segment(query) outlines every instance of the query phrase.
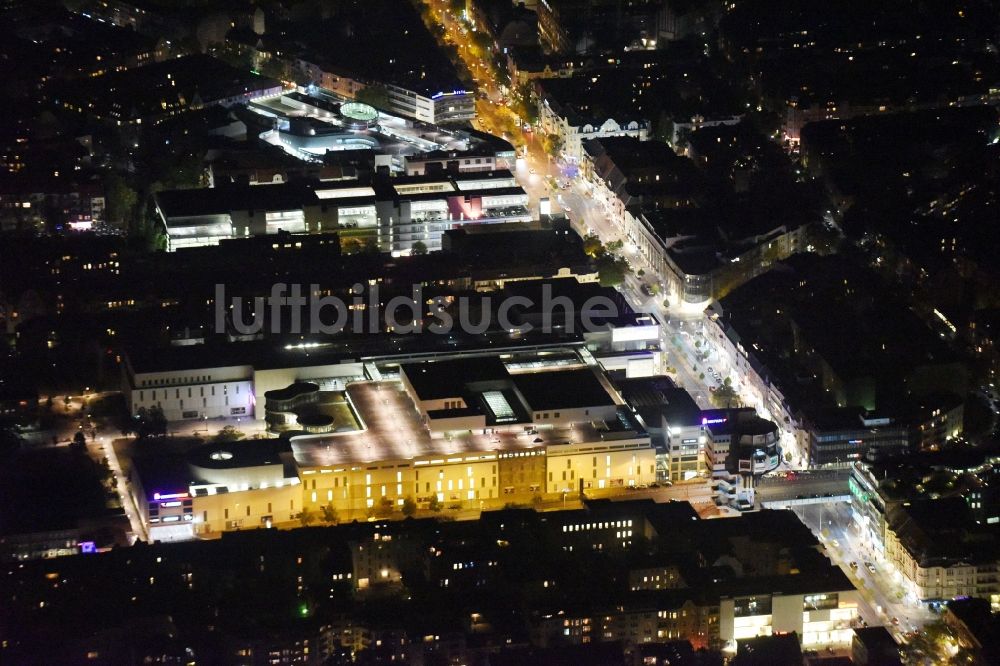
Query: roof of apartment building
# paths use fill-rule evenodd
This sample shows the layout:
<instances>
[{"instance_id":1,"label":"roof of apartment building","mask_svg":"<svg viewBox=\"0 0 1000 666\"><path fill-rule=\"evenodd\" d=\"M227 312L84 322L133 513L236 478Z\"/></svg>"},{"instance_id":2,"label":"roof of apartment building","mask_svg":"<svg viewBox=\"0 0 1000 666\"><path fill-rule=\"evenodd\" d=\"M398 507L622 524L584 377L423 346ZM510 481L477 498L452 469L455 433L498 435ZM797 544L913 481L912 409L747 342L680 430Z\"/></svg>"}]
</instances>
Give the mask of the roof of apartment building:
<instances>
[{"instance_id":1,"label":"roof of apartment building","mask_svg":"<svg viewBox=\"0 0 1000 666\"><path fill-rule=\"evenodd\" d=\"M448 92L462 88L457 72L424 25L415 7L409 4L383 0L348 0L337 3L336 15L295 22L278 32L267 32L262 38L244 31L233 31L226 38L254 45L261 41L266 50L300 58L330 71L367 83L396 85L430 97L440 92ZM379 44L373 51L372 44Z\"/></svg>"},{"instance_id":2,"label":"roof of apartment building","mask_svg":"<svg viewBox=\"0 0 1000 666\"><path fill-rule=\"evenodd\" d=\"M59 101L70 103L75 107L102 118L117 118L122 120L169 115L181 110L230 98L280 88L280 82L242 70L238 70L209 55L198 54L171 59L137 68L117 71L67 84L66 92Z\"/></svg>"},{"instance_id":3,"label":"roof of apartment building","mask_svg":"<svg viewBox=\"0 0 1000 666\"><path fill-rule=\"evenodd\" d=\"M802 651L797 633L793 633L762 636L738 640L736 657L732 663L736 666L797 666L802 663Z\"/></svg>"},{"instance_id":4,"label":"roof of apartment building","mask_svg":"<svg viewBox=\"0 0 1000 666\"><path fill-rule=\"evenodd\" d=\"M600 125L611 118L623 127L634 121L638 127L649 127L649 121L633 94L646 95L646 89L633 88L633 82L622 72L616 72L612 75L607 73L592 75L587 73L566 78L543 79L535 82L536 87L541 90L541 96L560 116L565 117L572 126L578 127L588 124Z\"/></svg>"},{"instance_id":5,"label":"roof of apartment building","mask_svg":"<svg viewBox=\"0 0 1000 666\"><path fill-rule=\"evenodd\" d=\"M822 358L836 376L845 382L872 379L876 403L867 407L890 408L900 392L889 388L918 368L950 368L956 357L918 316L880 285L874 274L855 260L840 255L824 256L807 254L792 256L768 272L731 291L721 302L725 318L739 333L743 347L767 366L771 374L776 375L787 398L799 408L836 406L830 395L815 379L816 371L796 361L796 356L785 351L806 344ZM957 368L948 375L955 384L962 380L961 370ZM936 392L950 390L947 384L938 381L930 387ZM843 345L845 334L850 335L851 345Z\"/></svg>"},{"instance_id":6,"label":"roof of apartment building","mask_svg":"<svg viewBox=\"0 0 1000 666\"><path fill-rule=\"evenodd\" d=\"M920 566L949 566L960 563L996 562L1000 551L1000 530L995 526L984 526L977 524L965 499L957 496L935 499L923 499L895 504L887 508L886 515L888 528L895 533L901 544Z\"/></svg>"}]
</instances>

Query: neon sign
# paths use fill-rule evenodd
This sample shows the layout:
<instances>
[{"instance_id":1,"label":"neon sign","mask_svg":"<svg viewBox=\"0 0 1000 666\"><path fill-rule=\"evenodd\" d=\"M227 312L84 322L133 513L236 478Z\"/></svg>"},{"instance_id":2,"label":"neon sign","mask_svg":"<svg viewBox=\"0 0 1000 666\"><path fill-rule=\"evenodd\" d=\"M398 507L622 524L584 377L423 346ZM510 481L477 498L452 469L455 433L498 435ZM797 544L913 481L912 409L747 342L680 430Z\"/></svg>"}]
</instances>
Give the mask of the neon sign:
<instances>
[{"instance_id":1,"label":"neon sign","mask_svg":"<svg viewBox=\"0 0 1000 666\"><path fill-rule=\"evenodd\" d=\"M189 497L189 493L185 492L181 493L163 494L156 492L153 496L154 500L160 500L181 499Z\"/></svg>"},{"instance_id":2,"label":"neon sign","mask_svg":"<svg viewBox=\"0 0 1000 666\"><path fill-rule=\"evenodd\" d=\"M456 90L451 92L438 92L434 94L431 98L435 100L445 96L449 96L462 95L467 94L467 91L463 90Z\"/></svg>"}]
</instances>

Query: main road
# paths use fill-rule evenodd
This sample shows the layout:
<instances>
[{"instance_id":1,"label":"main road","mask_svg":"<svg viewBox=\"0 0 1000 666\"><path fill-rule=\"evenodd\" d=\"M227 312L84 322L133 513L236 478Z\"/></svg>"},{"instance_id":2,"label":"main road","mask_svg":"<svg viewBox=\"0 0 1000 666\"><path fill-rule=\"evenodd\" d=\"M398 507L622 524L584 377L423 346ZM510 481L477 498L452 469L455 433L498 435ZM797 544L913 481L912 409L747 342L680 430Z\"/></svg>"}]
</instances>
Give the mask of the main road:
<instances>
[{"instance_id":1,"label":"main road","mask_svg":"<svg viewBox=\"0 0 1000 666\"><path fill-rule=\"evenodd\" d=\"M900 641L907 634L918 630L925 624L935 619L936 615L906 591L903 580L896 570L877 562L853 531L850 506L841 502L826 503L798 506L793 509L804 523L818 536L831 560L841 567L860 592L869 612L862 615L869 624L886 626Z\"/></svg>"}]
</instances>

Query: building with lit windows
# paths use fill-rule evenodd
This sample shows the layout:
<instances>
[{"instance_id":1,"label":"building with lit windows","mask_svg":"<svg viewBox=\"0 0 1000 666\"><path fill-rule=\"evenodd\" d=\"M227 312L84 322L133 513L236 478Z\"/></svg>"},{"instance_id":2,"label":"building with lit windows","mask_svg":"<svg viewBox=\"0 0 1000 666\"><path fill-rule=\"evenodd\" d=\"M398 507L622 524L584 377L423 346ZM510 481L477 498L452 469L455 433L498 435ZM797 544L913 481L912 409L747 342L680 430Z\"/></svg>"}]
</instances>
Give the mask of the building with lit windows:
<instances>
[{"instance_id":1,"label":"building with lit windows","mask_svg":"<svg viewBox=\"0 0 1000 666\"><path fill-rule=\"evenodd\" d=\"M628 405L633 408L651 436L657 449L657 463L663 479L673 482L689 480L706 473L708 469L705 447L707 438L702 421L702 411L687 391L678 387L668 376L649 376L617 380L616 385Z\"/></svg>"},{"instance_id":2,"label":"building with lit windows","mask_svg":"<svg viewBox=\"0 0 1000 666\"><path fill-rule=\"evenodd\" d=\"M245 104L255 99L279 94L284 87L280 82L248 72L238 70L209 55L198 54L177 58L168 59L134 68L108 72L100 76L82 79L68 86L54 103L66 110L119 125L130 124L154 123L171 116L216 105L227 106Z\"/></svg>"},{"instance_id":3,"label":"building with lit windows","mask_svg":"<svg viewBox=\"0 0 1000 666\"><path fill-rule=\"evenodd\" d=\"M747 638L794 632L801 636L803 646L838 644L849 644L853 638L853 624L859 617L858 605L861 597L845 576L840 581L832 574L829 581L795 581L803 583L798 590L783 587L781 592L727 596L720 600L720 637L725 643Z\"/></svg>"},{"instance_id":4,"label":"building with lit windows","mask_svg":"<svg viewBox=\"0 0 1000 666\"><path fill-rule=\"evenodd\" d=\"M776 424L758 416L753 408L725 410L710 410L703 413L702 422L705 438L705 455L711 470L711 483L716 503L742 510L748 510L754 507L756 480L765 473L775 470L779 466L781 458L779 429Z\"/></svg>"},{"instance_id":5,"label":"building with lit windows","mask_svg":"<svg viewBox=\"0 0 1000 666\"><path fill-rule=\"evenodd\" d=\"M859 594L841 570L829 562L810 533L789 511L763 511L728 520L699 520L688 505L629 502L612 502L620 507L612 523L612 539L627 511L638 513L632 525L653 545L655 566L646 558L628 568L629 589L609 604L576 609L571 605L539 612L531 637L539 645L578 644L619 641L631 646L686 639L696 647L735 650L737 641L763 636L796 633L804 649L849 645L859 618ZM598 549L599 541L587 546L586 538L601 534L605 527L599 515L569 518L575 511L557 514L563 531L568 529L586 549ZM670 564L673 556L680 564Z\"/></svg>"},{"instance_id":6,"label":"building with lit windows","mask_svg":"<svg viewBox=\"0 0 1000 666\"><path fill-rule=\"evenodd\" d=\"M453 64L439 48L414 7L404 3L367 0L361 2L352 0L338 3L336 15L295 23L295 29L259 33L246 29L231 30L226 37L228 49L252 57L254 63L266 63L283 70L288 79L306 79L318 86L352 99L362 97L364 92L380 108L426 123L446 123L468 121L475 117L475 92L464 89Z\"/></svg>"},{"instance_id":7,"label":"building with lit windows","mask_svg":"<svg viewBox=\"0 0 1000 666\"><path fill-rule=\"evenodd\" d=\"M546 497L556 499L588 492L611 493L657 480L655 451L646 432L599 369L581 364L566 368L522 365L493 354L470 358L400 363L398 378L364 379L366 364L355 362L294 368L254 369L243 365L226 371L246 378L239 382L217 382L222 377L211 371L204 385L182 387L171 385L191 378L162 372L157 380L140 378L132 394L142 402L155 400L170 418L187 409L204 409L200 392L216 390L212 411L250 408L263 387L282 386L264 391L263 411L247 415L263 419L278 438L242 441L172 457L169 465L161 461L140 467L137 503L149 507L143 517L150 523L177 523L189 534L285 524L303 511L321 512L326 506L346 516L363 516L386 507L398 510L409 497L421 508L434 504L479 507ZM617 529L615 539L629 542L635 527ZM277 385L298 372L311 378ZM164 469L176 470L164 479ZM216 403L230 399L226 408Z\"/></svg>"},{"instance_id":8,"label":"building with lit windows","mask_svg":"<svg viewBox=\"0 0 1000 666\"><path fill-rule=\"evenodd\" d=\"M988 600L995 609L1000 608L1000 535L995 526L983 526L974 521L970 507L961 497L927 499L893 505L888 511L885 540L885 561L902 575L909 598L925 603L972 597Z\"/></svg>"},{"instance_id":9,"label":"building with lit windows","mask_svg":"<svg viewBox=\"0 0 1000 666\"><path fill-rule=\"evenodd\" d=\"M925 453L877 463L857 463L852 467L849 484L854 532L875 565L896 571L904 579L904 587L914 601L934 603L964 596L986 599L996 606L1000 600L997 551L1000 503L994 489L998 475L998 459L993 452L950 448L939 452Z\"/></svg>"},{"instance_id":10,"label":"building with lit windows","mask_svg":"<svg viewBox=\"0 0 1000 666\"><path fill-rule=\"evenodd\" d=\"M590 615L563 614L543 617L535 633L539 642L566 642L576 644L601 641L622 641L632 645L685 639L697 646L717 646L735 650L737 640L795 632L800 637L804 648L850 644L858 617L859 594L842 574L838 578L832 569L822 580L810 580L805 577L785 576L778 581L753 580L729 581L729 588L758 589L757 593L734 595L721 585L704 594L688 589L666 590ZM771 584L779 584L781 592L767 592Z\"/></svg>"},{"instance_id":11,"label":"building with lit windows","mask_svg":"<svg viewBox=\"0 0 1000 666\"><path fill-rule=\"evenodd\" d=\"M218 244L222 240L287 232L294 235L337 232L345 243L373 244L382 251L397 254L410 252L415 243L421 242L430 250L441 249L441 236L445 231L466 225L531 221L532 216L528 209L528 196L508 170L457 174L439 174L420 176L378 177L371 181L299 182L264 185L237 185L224 187L162 191L155 196L156 210L167 231L169 250Z\"/></svg>"}]
</instances>

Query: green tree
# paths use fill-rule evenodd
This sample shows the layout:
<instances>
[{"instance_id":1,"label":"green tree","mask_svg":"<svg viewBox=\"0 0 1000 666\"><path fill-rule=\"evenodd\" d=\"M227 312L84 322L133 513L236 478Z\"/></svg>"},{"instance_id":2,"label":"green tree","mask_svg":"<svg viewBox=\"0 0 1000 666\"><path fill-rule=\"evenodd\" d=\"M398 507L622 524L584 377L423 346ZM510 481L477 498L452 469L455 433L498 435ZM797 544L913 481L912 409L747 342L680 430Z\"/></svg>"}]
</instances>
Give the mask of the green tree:
<instances>
[{"instance_id":1,"label":"green tree","mask_svg":"<svg viewBox=\"0 0 1000 666\"><path fill-rule=\"evenodd\" d=\"M130 187L120 175L112 173L105 180L105 201L107 215L110 222L122 228L130 228L134 218L135 208L138 201L138 196L135 190Z\"/></svg>"},{"instance_id":2,"label":"green tree","mask_svg":"<svg viewBox=\"0 0 1000 666\"><path fill-rule=\"evenodd\" d=\"M337 524L339 521L338 513L331 503L321 507L322 517L323 521L329 524Z\"/></svg>"},{"instance_id":3,"label":"green tree","mask_svg":"<svg viewBox=\"0 0 1000 666\"><path fill-rule=\"evenodd\" d=\"M139 437L156 436L164 436L167 431L167 421L161 408L156 405L148 409L140 408L137 412L133 427L129 429L137 433Z\"/></svg>"},{"instance_id":4,"label":"green tree","mask_svg":"<svg viewBox=\"0 0 1000 666\"><path fill-rule=\"evenodd\" d=\"M902 647L902 651L906 657L905 663L934 665L939 664L969 664L973 663L972 655L967 650L960 648L958 641L947 624L939 619L924 626L920 631L913 634Z\"/></svg>"},{"instance_id":5,"label":"green tree","mask_svg":"<svg viewBox=\"0 0 1000 666\"><path fill-rule=\"evenodd\" d=\"M86 437L82 430L78 430L74 435L72 446L74 450L82 452L86 450Z\"/></svg>"},{"instance_id":6,"label":"green tree","mask_svg":"<svg viewBox=\"0 0 1000 666\"><path fill-rule=\"evenodd\" d=\"M532 498L532 506L536 511L540 510L543 504L544 500L540 494L535 494Z\"/></svg>"},{"instance_id":7,"label":"green tree","mask_svg":"<svg viewBox=\"0 0 1000 666\"><path fill-rule=\"evenodd\" d=\"M386 518L391 515L393 508L393 503L388 497L383 496L371 507L369 509L368 513L369 517Z\"/></svg>"},{"instance_id":8,"label":"green tree","mask_svg":"<svg viewBox=\"0 0 1000 666\"><path fill-rule=\"evenodd\" d=\"M619 258L615 258L610 255L604 255L599 258L597 264L599 285L607 287L618 287L624 280L628 270L626 260Z\"/></svg>"},{"instance_id":9,"label":"green tree","mask_svg":"<svg viewBox=\"0 0 1000 666\"><path fill-rule=\"evenodd\" d=\"M307 508L298 514L298 518L302 526L307 526L311 524L315 521L317 517L315 512Z\"/></svg>"},{"instance_id":10,"label":"green tree","mask_svg":"<svg viewBox=\"0 0 1000 666\"><path fill-rule=\"evenodd\" d=\"M423 242L418 240L419 241L414 242L411 249L411 254L420 256L421 255L426 255L428 251L427 245Z\"/></svg>"},{"instance_id":11,"label":"green tree","mask_svg":"<svg viewBox=\"0 0 1000 666\"><path fill-rule=\"evenodd\" d=\"M731 386L723 384L711 394L711 402L717 407L722 408L730 408L738 405L738 397Z\"/></svg>"},{"instance_id":12,"label":"green tree","mask_svg":"<svg viewBox=\"0 0 1000 666\"><path fill-rule=\"evenodd\" d=\"M592 234L587 236L583 240L583 250L588 256L597 257L604 253L604 248L598 236Z\"/></svg>"},{"instance_id":13,"label":"green tree","mask_svg":"<svg viewBox=\"0 0 1000 666\"><path fill-rule=\"evenodd\" d=\"M228 443L237 441L244 438L245 434L232 425L227 425L214 436L213 442L218 443Z\"/></svg>"},{"instance_id":14,"label":"green tree","mask_svg":"<svg viewBox=\"0 0 1000 666\"><path fill-rule=\"evenodd\" d=\"M534 99L532 87L530 83L526 82L517 87L515 91L515 95L518 101L517 107L519 115L521 115L524 121L530 124L535 124L538 120L538 106Z\"/></svg>"},{"instance_id":15,"label":"green tree","mask_svg":"<svg viewBox=\"0 0 1000 666\"><path fill-rule=\"evenodd\" d=\"M384 87L377 85L370 85L359 91L356 95L356 100L379 109L384 109L388 107L389 99L388 92Z\"/></svg>"},{"instance_id":16,"label":"green tree","mask_svg":"<svg viewBox=\"0 0 1000 666\"><path fill-rule=\"evenodd\" d=\"M404 500L402 507L402 511L403 515L407 517L411 517L415 515L417 511L417 504L411 496L407 496Z\"/></svg>"},{"instance_id":17,"label":"green tree","mask_svg":"<svg viewBox=\"0 0 1000 666\"><path fill-rule=\"evenodd\" d=\"M440 512L443 508L441 503L437 496L435 495L431 497L429 504L429 510L436 512Z\"/></svg>"},{"instance_id":18,"label":"green tree","mask_svg":"<svg viewBox=\"0 0 1000 666\"><path fill-rule=\"evenodd\" d=\"M545 137L544 142L545 151L554 158L558 158L563 148L563 139L558 135L554 134L550 134Z\"/></svg>"}]
</instances>

